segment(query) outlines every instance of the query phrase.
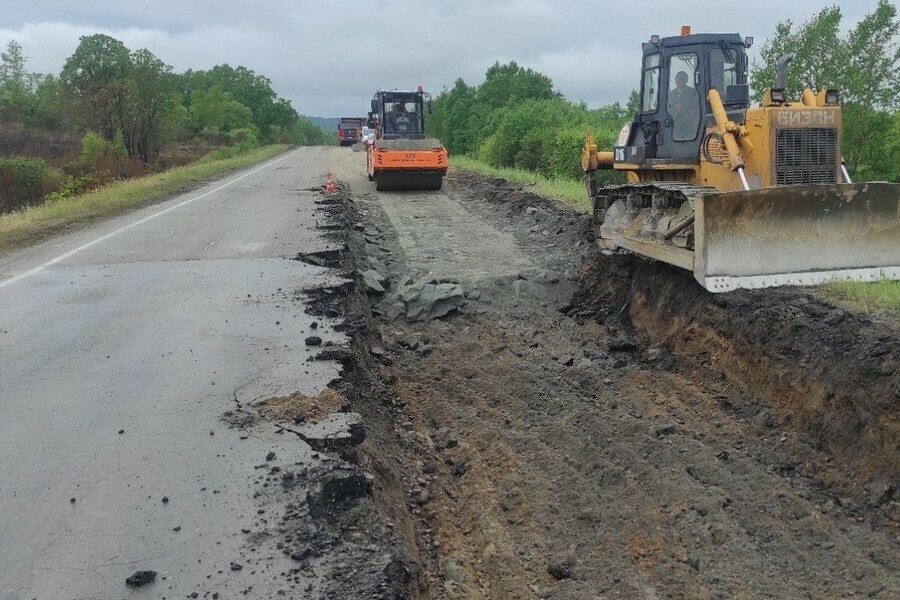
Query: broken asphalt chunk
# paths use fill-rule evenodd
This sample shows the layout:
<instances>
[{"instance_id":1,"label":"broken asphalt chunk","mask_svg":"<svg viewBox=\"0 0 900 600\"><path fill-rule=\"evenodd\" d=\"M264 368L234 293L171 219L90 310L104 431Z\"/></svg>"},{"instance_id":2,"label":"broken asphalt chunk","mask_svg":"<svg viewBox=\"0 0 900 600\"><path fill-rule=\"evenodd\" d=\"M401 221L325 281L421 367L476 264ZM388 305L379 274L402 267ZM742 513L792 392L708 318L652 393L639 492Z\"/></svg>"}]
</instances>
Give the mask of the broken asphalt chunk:
<instances>
[{"instance_id":1,"label":"broken asphalt chunk","mask_svg":"<svg viewBox=\"0 0 900 600\"><path fill-rule=\"evenodd\" d=\"M386 289L387 279L384 275L373 269L369 269L361 273L367 292L384 293Z\"/></svg>"},{"instance_id":2,"label":"broken asphalt chunk","mask_svg":"<svg viewBox=\"0 0 900 600\"><path fill-rule=\"evenodd\" d=\"M157 575L157 572L150 570L143 570L141 571L137 571L125 580L127 586L132 587L140 587L152 583L155 579Z\"/></svg>"},{"instance_id":3,"label":"broken asphalt chunk","mask_svg":"<svg viewBox=\"0 0 900 600\"><path fill-rule=\"evenodd\" d=\"M412 321L422 321L440 318L457 309L465 303L464 291L461 285L454 283L438 283L431 279L425 278L414 282L408 279L400 288L397 297L404 305L407 318Z\"/></svg>"},{"instance_id":4,"label":"broken asphalt chunk","mask_svg":"<svg viewBox=\"0 0 900 600\"><path fill-rule=\"evenodd\" d=\"M326 415L324 419L314 423L307 423L295 430L295 433L315 450L337 449L357 445L363 441L365 437L362 418L358 413L346 412L337 412Z\"/></svg>"}]
</instances>

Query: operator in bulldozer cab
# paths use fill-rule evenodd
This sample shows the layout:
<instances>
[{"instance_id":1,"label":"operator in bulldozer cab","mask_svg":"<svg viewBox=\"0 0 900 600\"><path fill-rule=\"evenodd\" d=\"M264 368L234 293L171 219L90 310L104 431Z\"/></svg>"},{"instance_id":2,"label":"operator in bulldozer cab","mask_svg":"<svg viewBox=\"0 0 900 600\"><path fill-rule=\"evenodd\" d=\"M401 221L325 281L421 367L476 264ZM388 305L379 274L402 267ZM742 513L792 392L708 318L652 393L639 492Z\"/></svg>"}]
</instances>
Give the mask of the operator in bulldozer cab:
<instances>
[{"instance_id":1,"label":"operator in bulldozer cab","mask_svg":"<svg viewBox=\"0 0 900 600\"><path fill-rule=\"evenodd\" d=\"M700 108L699 97L696 89L687 85L689 77L688 73L682 70L675 75L675 87L669 90L667 110L673 121L673 135L675 140L694 139L700 118Z\"/></svg>"}]
</instances>

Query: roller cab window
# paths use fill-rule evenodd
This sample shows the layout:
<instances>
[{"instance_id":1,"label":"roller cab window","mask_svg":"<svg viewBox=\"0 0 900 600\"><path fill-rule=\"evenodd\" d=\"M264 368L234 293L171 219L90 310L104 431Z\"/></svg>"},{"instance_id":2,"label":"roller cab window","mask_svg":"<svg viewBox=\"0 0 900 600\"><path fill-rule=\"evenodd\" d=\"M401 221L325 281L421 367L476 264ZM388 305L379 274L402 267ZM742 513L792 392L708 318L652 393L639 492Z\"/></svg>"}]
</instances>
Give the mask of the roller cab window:
<instances>
[{"instance_id":1,"label":"roller cab window","mask_svg":"<svg viewBox=\"0 0 900 600\"><path fill-rule=\"evenodd\" d=\"M418 110L417 103L412 101L389 101L385 103L385 112L386 122L385 133L400 135L415 135L423 133L422 120L421 114Z\"/></svg>"}]
</instances>

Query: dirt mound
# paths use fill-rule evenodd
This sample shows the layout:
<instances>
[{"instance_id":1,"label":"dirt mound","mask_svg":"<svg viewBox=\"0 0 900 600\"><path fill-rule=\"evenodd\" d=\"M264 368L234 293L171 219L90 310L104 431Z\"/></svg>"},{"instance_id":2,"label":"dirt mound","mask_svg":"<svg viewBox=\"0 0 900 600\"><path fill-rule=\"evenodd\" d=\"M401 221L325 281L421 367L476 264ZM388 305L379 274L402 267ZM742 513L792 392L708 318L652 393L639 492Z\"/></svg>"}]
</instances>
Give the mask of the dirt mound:
<instances>
[{"instance_id":1,"label":"dirt mound","mask_svg":"<svg viewBox=\"0 0 900 600\"><path fill-rule=\"evenodd\" d=\"M328 414L345 410L349 404L348 400L331 388L327 388L312 398L297 391L288 396L270 398L260 403L258 409L265 417L274 421L287 422L316 422L326 417Z\"/></svg>"}]
</instances>

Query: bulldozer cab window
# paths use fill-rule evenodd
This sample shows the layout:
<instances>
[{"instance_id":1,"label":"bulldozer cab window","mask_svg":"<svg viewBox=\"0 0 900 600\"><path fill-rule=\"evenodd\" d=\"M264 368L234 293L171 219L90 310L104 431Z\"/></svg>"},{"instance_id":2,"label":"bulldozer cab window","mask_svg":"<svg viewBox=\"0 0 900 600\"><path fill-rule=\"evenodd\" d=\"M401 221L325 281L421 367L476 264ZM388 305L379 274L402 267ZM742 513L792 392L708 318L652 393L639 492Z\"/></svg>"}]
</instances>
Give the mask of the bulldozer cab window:
<instances>
[{"instance_id":1,"label":"bulldozer cab window","mask_svg":"<svg viewBox=\"0 0 900 600\"><path fill-rule=\"evenodd\" d=\"M714 88L723 94L727 91L728 86L735 85L743 83L739 74L738 53L735 49L726 47L724 48L717 48L710 51L710 87Z\"/></svg>"},{"instance_id":2,"label":"bulldozer cab window","mask_svg":"<svg viewBox=\"0 0 900 600\"><path fill-rule=\"evenodd\" d=\"M659 87L660 55L657 53L647 55L644 59L641 110L642 113L652 113L657 111L659 95Z\"/></svg>"},{"instance_id":3,"label":"bulldozer cab window","mask_svg":"<svg viewBox=\"0 0 900 600\"><path fill-rule=\"evenodd\" d=\"M669 72L669 85L667 101L667 110L672 123L672 140L677 141L688 141L696 139L701 119L701 108L700 95L696 89L699 78L697 54L693 53L674 54L670 57Z\"/></svg>"}]
</instances>

